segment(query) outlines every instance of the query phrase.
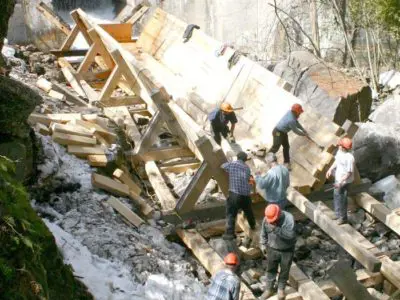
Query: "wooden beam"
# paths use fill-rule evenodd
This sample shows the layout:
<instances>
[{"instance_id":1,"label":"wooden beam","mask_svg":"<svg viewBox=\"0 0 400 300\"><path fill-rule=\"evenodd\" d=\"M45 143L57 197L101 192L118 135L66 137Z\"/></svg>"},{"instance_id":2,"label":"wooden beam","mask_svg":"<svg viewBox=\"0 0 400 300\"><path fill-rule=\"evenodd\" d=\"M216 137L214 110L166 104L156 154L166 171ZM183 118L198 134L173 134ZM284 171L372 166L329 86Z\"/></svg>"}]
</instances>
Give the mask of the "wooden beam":
<instances>
[{"instance_id":1,"label":"wooden beam","mask_svg":"<svg viewBox=\"0 0 400 300\"><path fill-rule=\"evenodd\" d=\"M292 188L289 188L288 193L288 200L293 204L311 220L316 224L358 261L369 271L376 272L380 270L382 263L371 253L356 241L355 241L351 235L343 231L340 225L328 218L318 207Z\"/></svg>"},{"instance_id":2,"label":"wooden beam","mask_svg":"<svg viewBox=\"0 0 400 300\"><path fill-rule=\"evenodd\" d=\"M207 270L209 272L214 275L220 270L225 267L222 259L207 242L196 230L189 230L177 229L177 233L178 235L186 245L190 249L200 262ZM251 290L242 282L241 286L239 299L244 300L250 300L256 299Z\"/></svg>"},{"instance_id":3,"label":"wooden beam","mask_svg":"<svg viewBox=\"0 0 400 300\"><path fill-rule=\"evenodd\" d=\"M117 86L120 79L122 75L120 67L116 66L115 66L107 80L100 94L99 99L100 102L104 102L109 99Z\"/></svg>"},{"instance_id":4,"label":"wooden beam","mask_svg":"<svg viewBox=\"0 0 400 300\"><path fill-rule=\"evenodd\" d=\"M115 143L117 136L116 134L104 128L98 124L82 120L77 120L76 123L77 124L86 128L90 130L94 130L95 133L99 133L101 135L110 143Z\"/></svg>"},{"instance_id":5,"label":"wooden beam","mask_svg":"<svg viewBox=\"0 0 400 300\"><path fill-rule=\"evenodd\" d=\"M132 42L132 24L128 23L115 24L111 23L112 24L104 24L98 25L102 28L119 43L127 43Z\"/></svg>"},{"instance_id":6,"label":"wooden beam","mask_svg":"<svg viewBox=\"0 0 400 300\"><path fill-rule=\"evenodd\" d=\"M100 155L88 155L87 157L89 164L90 165L94 167L104 167L107 165L108 161L106 155L102 154Z\"/></svg>"},{"instance_id":7,"label":"wooden beam","mask_svg":"<svg viewBox=\"0 0 400 300\"><path fill-rule=\"evenodd\" d=\"M357 281L357 279L353 269L349 266L347 262L343 260L339 260L339 262L335 263L328 271L329 276L332 281L337 285L342 292L346 299L353 300L363 299L368 300L374 300L375 298L370 295L365 287Z\"/></svg>"},{"instance_id":8,"label":"wooden beam","mask_svg":"<svg viewBox=\"0 0 400 300\"><path fill-rule=\"evenodd\" d=\"M69 62L64 58L60 58L59 57L58 62L61 68L62 73L63 73L65 78L67 81L79 96L86 98L87 96L81 85L79 81L80 80L75 71Z\"/></svg>"},{"instance_id":9,"label":"wooden beam","mask_svg":"<svg viewBox=\"0 0 400 300\"><path fill-rule=\"evenodd\" d=\"M142 18L147 11L148 11L149 7L147 6L143 6L130 18L125 22L133 25L141 18Z\"/></svg>"},{"instance_id":10,"label":"wooden beam","mask_svg":"<svg viewBox=\"0 0 400 300\"><path fill-rule=\"evenodd\" d=\"M163 124L160 113L156 111L156 113L152 118L149 123L140 140L135 146L134 154L141 154L147 152L148 149L152 146L157 135Z\"/></svg>"},{"instance_id":11,"label":"wooden beam","mask_svg":"<svg viewBox=\"0 0 400 300\"><path fill-rule=\"evenodd\" d=\"M78 157L83 158L87 158L89 154L90 155L104 155L104 149L100 146L91 147L87 147L75 145L68 145L68 153L73 154Z\"/></svg>"},{"instance_id":12,"label":"wooden beam","mask_svg":"<svg viewBox=\"0 0 400 300\"><path fill-rule=\"evenodd\" d=\"M138 228L143 224L146 222L142 219L130 209L120 201L114 197L111 196L108 200L107 203L111 206L117 211L127 220L133 225Z\"/></svg>"},{"instance_id":13,"label":"wooden beam","mask_svg":"<svg viewBox=\"0 0 400 300\"><path fill-rule=\"evenodd\" d=\"M130 197L133 202L140 207L141 213L148 218L151 218L153 215L154 210L153 209L141 196L137 194L132 191L130 191Z\"/></svg>"},{"instance_id":14,"label":"wooden beam","mask_svg":"<svg viewBox=\"0 0 400 300\"><path fill-rule=\"evenodd\" d=\"M212 221L204 223L199 223L196 225L196 229L203 237L207 239L211 237L218 236L222 235L225 232L226 228L226 219L222 219L220 220ZM242 232L242 230L236 223L235 230L237 232Z\"/></svg>"},{"instance_id":15,"label":"wooden beam","mask_svg":"<svg viewBox=\"0 0 400 300\"><path fill-rule=\"evenodd\" d=\"M129 175L129 174L120 169L117 168L113 173L113 176L120 181L125 184L128 185L129 189L131 190L138 195L140 195L141 191L141 189L132 179Z\"/></svg>"},{"instance_id":16,"label":"wooden beam","mask_svg":"<svg viewBox=\"0 0 400 300\"><path fill-rule=\"evenodd\" d=\"M93 43L90 47L83 60L80 64L78 70L77 69L77 73L79 76L83 76L85 72L86 74L95 60L94 58L96 57L99 51L99 45L98 47L97 43Z\"/></svg>"},{"instance_id":17,"label":"wooden beam","mask_svg":"<svg viewBox=\"0 0 400 300\"><path fill-rule=\"evenodd\" d=\"M201 164L200 162L194 159L193 160L185 162L186 161L179 161L178 163L174 164L167 165L163 164L160 165L160 170L165 171L163 172L181 173L186 171L189 169L190 169L194 170L199 168Z\"/></svg>"},{"instance_id":18,"label":"wooden beam","mask_svg":"<svg viewBox=\"0 0 400 300\"><path fill-rule=\"evenodd\" d=\"M49 127L52 122L61 123L66 123L74 120L80 120L81 118L81 114L75 113L66 114L62 113L58 114L45 114L31 113L29 117L28 118L28 123L32 124L41 123Z\"/></svg>"},{"instance_id":19,"label":"wooden beam","mask_svg":"<svg viewBox=\"0 0 400 300\"><path fill-rule=\"evenodd\" d=\"M58 58L63 57L72 57L81 56L85 56L88 50L86 49L74 49L72 50L50 50L50 53L54 55Z\"/></svg>"},{"instance_id":20,"label":"wooden beam","mask_svg":"<svg viewBox=\"0 0 400 300\"><path fill-rule=\"evenodd\" d=\"M89 146L93 146L97 144L96 138L86 137L82 136L63 133L57 132L56 132L52 134L52 140L61 145L74 145Z\"/></svg>"},{"instance_id":21,"label":"wooden beam","mask_svg":"<svg viewBox=\"0 0 400 300\"><path fill-rule=\"evenodd\" d=\"M76 25L74 25L70 33L67 37L64 42L60 48L60 51L66 51L70 50L70 49L74 42L79 32L79 27Z\"/></svg>"},{"instance_id":22,"label":"wooden beam","mask_svg":"<svg viewBox=\"0 0 400 300\"><path fill-rule=\"evenodd\" d=\"M135 165L140 161L145 161L143 162L152 161L159 161L166 160L179 157L194 157L193 153L187 148L182 148L179 146L168 146L166 147L153 147L149 148L146 152L140 154L136 154L130 155L132 163Z\"/></svg>"},{"instance_id":23,"label":"wooden beam","mask_svg":"<svg viewBox=\"0 0 400 300\"><path fill-rule=\"evenodd\" d=\"M75 22L76 24L89 46L91 46L93 42L92 41L90 36L87 31L91 28L87 28L86 24L83 21L80 17L80 16L77 10L73 10L70 14L72 18Z\"/></svg>"},{"instance_id":24,"label":"wooden beam","mask_svg":"<svg viewBox=\"0 0 400 300\"><path fill-rule=\"evenodd\" d=\"M49 7L48 5L41 1L37 6L37 8L46 18L47 19L58 28L67 35L69 35L71 31L71 29L68 23L66 22Z\"/></svg>"},{"instance_id":25,"label":"wooden beam","mask_svg":"<svg viewBox=\"0 0 400 300\"><path fill-rule=\"evenodd\" d=\"M333 183L331 184L327 184L323 185L320 191L315 191L306 196L308 197L307 198L312 201L318 200L333 199L333 188L334 184ZM372 184L370 180L365 178L361 180L360 184L354 184L350 185L348 192L348 196L352 196L368 191Z\"/></svg>"},{"instance_id":26,"label":"wooden beam","mask_svg":"<svg viewBox=\"0 0 400 300\"><path fill-rule=\"evenodd\" d=\"M175 198L166 184L164 180L158 167L154 161L150 161L145 163L145 169L148 176L150 182L155 192L163 210L171 210L175 208L176 202Z\"/></svg>"},{"instance_id":27,"label":"wooden beam","mask_svg":"<svg viewBox=\"0 0 400 300\"><path fill-rule=\"evenodd\" d=\"M92 173L92 185L97 188L99 188L116 195L120 196L129 197L130 193L129 191L129 187L127 185L119 183L114 180L110 178L96 173Z\"/></svg>"},{"instance_id":28,"label":"wooden beam","mask_svg":"<svg viewBox=\"0 0 400 300\"><path fill-rule=\"evenodd\" d=\"M85 93L87 98L88 98L90 104L93 102L98 101L99 96L98 92L97 92L84 80L80 80L80 84Z\"/></svg>"},{"instance_id":29,"label":"wooden beam","mask_svg":"<svg viewBox=\"0 0 400 300\"><path fill-rule=\"evenodd\" d=\"M201 194L211 178L212 174L212 169L205 160L201 165L187 187L177 203L175 210L180 213L184 213L190 211L195 205Z\"/></svg>"},{"instance_id":30,"label":"wooden beam","mask_svg":"<svg viewBox=\"0 0 400 300\"><path fill-rule=\"evenodd\" d=\"M378 201L367 193L361 193L352 197L358 205L370 214L379 220L388 227L399 235L400 235L400 215L399 215L392 211L386 206L382 203Z\"/></svg>"},{"instance_id":31,"label":"wooden beam","mask_svg":"<svg viewBox=\"0 0 400 300\"><path fill-rule=\"evenodd\" d=\"M71 124L66 124L54 123L54 122L50 124L50 125L52 132L62 133L75 135L78 136L89 137L93 137L93 131L92 131L80 126Z\"/></svg>"},{"instance_id":32,"label":"wooden beam","mask_svg":"<svg viewBox=\"0 0 400 300\"><path fill-rule=\"evenodd\" d=\"M67 88L58 83L54 82L52 86L53 89L65 95L67 101L79 106L87 106L88 103L82 99L77 96L73 93Z\"/></svg>"}]
</instances>

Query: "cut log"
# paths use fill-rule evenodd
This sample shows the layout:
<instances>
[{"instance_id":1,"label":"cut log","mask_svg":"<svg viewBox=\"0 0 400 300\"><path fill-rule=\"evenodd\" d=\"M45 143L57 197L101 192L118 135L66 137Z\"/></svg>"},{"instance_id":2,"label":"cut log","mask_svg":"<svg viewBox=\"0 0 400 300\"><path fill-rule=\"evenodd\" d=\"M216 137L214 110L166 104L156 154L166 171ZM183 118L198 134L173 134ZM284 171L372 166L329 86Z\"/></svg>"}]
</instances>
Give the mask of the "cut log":
<instances>
[{"instance_id":1,"label":"cut log","mask_svg":"<svg viewBox=\"0 0 400 300\"><path fill-rule=\"evenodd\" d=\"M129 197L130 193L129 192L129 188L127 185L119 183L112 179L108 177L99 174L93 173L92 176L92 185L97 188L99 188L116 195L121 196Z\"/></svg>"},{"instance_id":2,"label":"cut log","mask_svg":"<svg viewBox=\"0 0 400 300\"><path fill-rule=\"evenodd\" d=\"M338 225L327 216L316 206L298 192L293 189L289 188L288 193L288 200L293 204L311 220L316 224L357 260L368 270L372 272L376 272L380 270L382 263L375 256L356 241L353 238L350 234L343 232L342 227Z\"/></svg>"},{"instance_id":3,"label":"cut log","mask_svg":"<svg viewBox=\"0 0 400 300\"><path fill-rule=\"evenodd\" d=\"M382 203L378 201L367 193L362 193L353 197L353 198L357 204L370 214L376 218L399 235L400 235L400 216L393 212L386 206Z\"/></svg>"},{"instance_id":4,"label":"cut log","mask_svg":"<svg viewBox=\"0 0 400 300\"><path fill-rule=\"evenodd\" d=\"M127 173L120 169L115 169L113 176L118 179L125 184L128 185L129 189L133 191L135 194L140 195L141 191L141 188L132 180L128 173Z\"/></svg>"},{"instance_id":5,"label":"cut log","mask_svg":"<svg viewBox=\"0 0 400 300\"><path fill-rule=\"evenodd\" d=\"M52 87L52 83L45 79L45 78L42 77L37 80L36 85L38 87L47 93L49 93L51 91Z\"/></svg>"},{"instance_id":6,"label":"cut log","mask_svg":"<svg viewBox=\"0 0 400 300\"><path fill-rule=\"evenodd\" d=\"M107 203L110 205L117 211L127 220L133 225L136 227L141 227L139 226L145 223L145 221L141 219L141 218L125 205L120 201L114 197L110 197Z\"/></svg>"},{"instance_id":7,"label":"cut log","mask_svg":"<svg viewBox=\"0 0 400 300\"><path fill-rule=\"evenodd\" d=\"M105 155L104 150L101 146L89 147L80 146L74 145L69 145L68 148L68 153L73 154L78 157L83 158L87 158L88 155Z\"/></svg>"},{"instance_id":8,"label":"cut log","mask_svg":"<svg viewBox=\"0 0 400 300\"><path fill-rule=\"evenodd\" d=\"M64 145L74 145L89 146L93 146L97 144L96 138L92 138L74 135L56 132L52 134L52 139L59 144Z\"/></svg>"},{"instance_id":9,"label":"cut log","mask_svg":"<svg viewBox=\"0 0 400 300\"><path fill-rule=\"evenodd\" d=\"M93 137L94 130L89 130L85 128L78 125L63 124L57 123L52 122L50 125L50 129L51 129L53 133L60 133L71 134L77 136L89 137L89 138Z\"/></svg>"},{"instance_id":10,"label":"cut log","mask_svg":"<svg viewBox=\"0 0 400 300\"><path fill-rule=\"evenodd\" d=\"M88 155L87 157L89 164L90 165L94 167L104 167L107 165L108 161L106 155L102 154L100 155Z\"/></svg>"},{"instance_id":11,"label":"cut log","mask_svg":"<svg viewBox=\"0 0 400 300\"><path fill-rule=\"evenodd\" d=\"M158 167L154 161L150 161L145 164L145 169L148 176L150 182L155 192L163 210L171 210L175 208L176 202L175 198L166 184L162 176Z\"/></svg>"},{"instance_id":12,"label":"cut log","mask_svg":"<svg viewBox=\"0 0 400 300\"><path fill-rule=\"evenodd\" d=\"M50 90L48 95L51 97L60 101L66 101L66 97L65 95L54 90Z\"/></svg>"}]
</instances>

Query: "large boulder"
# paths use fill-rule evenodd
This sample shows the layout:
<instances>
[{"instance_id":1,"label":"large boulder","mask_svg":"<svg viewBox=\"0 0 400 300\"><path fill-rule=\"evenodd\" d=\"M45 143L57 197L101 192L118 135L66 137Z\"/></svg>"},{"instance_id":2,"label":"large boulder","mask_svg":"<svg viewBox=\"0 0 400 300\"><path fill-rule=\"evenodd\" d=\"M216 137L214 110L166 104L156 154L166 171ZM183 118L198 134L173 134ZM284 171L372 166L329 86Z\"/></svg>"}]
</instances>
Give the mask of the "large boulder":
<instances>
[{"instance_id":1,"label":"large boulder","mask_svg":"<svg viewBox=\"0 0 400 300\"><path fill-rule=\"evenodd\" d=\"M340 125L342 125L347 119L354 122L358 122L366 120L370 112L372 101L372 93L370 87L349 74L339 71L326 63L322 62L312 54L306 51L293 51L287 59L277 64L274 68L273 72L292 85L291 92L302 100L317 112Z\"/></svg>"},{"instance_id":2,"label":"large boulder","mask_svg":"<svg viewBox=\"0 0 400 300\"><path fill-rule=\"evenodd\" d=\"M354 154L361 177L365 177L370 178L373 182L388 175L400 173L400 132L396 127L368 122L368 123L361 124L354 138Z\"/></svg>"},{"instance_id":3,"label":"large boulder","mask_svg":"<svg viewBox=\"0 0 400 300\"><path fill-rule=\"evenodd\" d=\"M400 95L394 95L390 97L382 104L369 116L369 120L375 123L391 127L400 128Z\"/></svg>"}]
</instances>

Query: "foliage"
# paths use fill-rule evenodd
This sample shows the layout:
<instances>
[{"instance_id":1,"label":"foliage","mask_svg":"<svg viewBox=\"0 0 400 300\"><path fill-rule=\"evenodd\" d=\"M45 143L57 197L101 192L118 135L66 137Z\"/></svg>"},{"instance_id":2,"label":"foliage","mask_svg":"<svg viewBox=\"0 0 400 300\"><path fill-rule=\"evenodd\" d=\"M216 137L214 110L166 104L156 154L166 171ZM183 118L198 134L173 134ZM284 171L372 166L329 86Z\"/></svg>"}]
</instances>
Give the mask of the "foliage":
<instances>
[{"instance_id":1,"label":"foliage","mask_svg":"<svg viewBox=\"0 0 400 300\"><path fill-rule=\"evenodd\" d=\"M32 209L29 203L27 194L23 186L14 179L15 166L7 157L0 156L0 284L0 296L4 299L93 299L80 282L76 281L69 266L65 266L56 245L53 237L45 225Z\"/></svg>"}]
</instances>

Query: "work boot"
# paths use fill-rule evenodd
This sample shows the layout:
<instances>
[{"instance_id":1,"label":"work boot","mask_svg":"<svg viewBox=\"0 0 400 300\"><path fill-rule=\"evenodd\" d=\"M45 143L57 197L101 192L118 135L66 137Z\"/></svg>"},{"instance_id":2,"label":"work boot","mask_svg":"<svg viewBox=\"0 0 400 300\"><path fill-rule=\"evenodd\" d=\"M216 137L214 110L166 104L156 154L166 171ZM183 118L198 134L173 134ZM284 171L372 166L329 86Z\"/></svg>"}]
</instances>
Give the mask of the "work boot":
<instances>
[{"instance_id":1,"label":"work boot","mask_svg":"<svg viewBox=\"0 0 400 300\"><path fill-rule=\"evenodd\" d=\"M274 293L273 289L272 288L268 288L260 297L261 300L265 300L271 297Z\"/></svg>"},{"instance_id":2,"label":"work boot","mask_svg":"<svg viewBox=\"0 0 400 300\"><path fill-rule=\"evenodd\" d=\"M278 294L278 300L285 300L286 296L284 289L278 289L277 296Z\"/></svg>"},{"instance_id":3,"label":"work boot","mask_svg":"<svg viewBox=\"0 0 400 300\"><path fill-rule=\"evenodd\" d=\"M337 222L338 225L347 224L347 219L339 218Z\"/></svg>"}]
</instances>

